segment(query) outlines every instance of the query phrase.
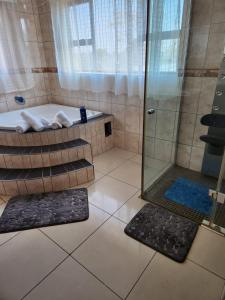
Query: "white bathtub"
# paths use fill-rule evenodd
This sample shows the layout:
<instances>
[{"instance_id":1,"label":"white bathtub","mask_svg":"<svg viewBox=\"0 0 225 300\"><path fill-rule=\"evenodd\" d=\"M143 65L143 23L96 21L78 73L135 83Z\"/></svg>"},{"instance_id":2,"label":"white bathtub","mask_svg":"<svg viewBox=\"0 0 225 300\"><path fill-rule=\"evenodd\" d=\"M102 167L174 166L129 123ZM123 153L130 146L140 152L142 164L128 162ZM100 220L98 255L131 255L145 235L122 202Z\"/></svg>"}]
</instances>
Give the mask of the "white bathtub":
<instances>
[{"instance_id":1,"label":"white bathtub","mask_svg":"<svg viewBox=\"0 0 225 300\"><path fill-rule=\"evenodd\" d=\"M60 111L64 111L70 118L74 123L79 123L80 121L80 109L75 107L55 104L44 104L46 105L35 106L37 107L26 108L19 110L9 112L1 113L0 114L0 129L11 130L16 130L16 126L20 123L24 121L23 120L20 115L21 111L25 110L30 112L36 115L37 116L43 117L50 121L54 118L55 114ZM88 120L99 116L103 114L102 112L87 110L87 118Z\"/></svg>"}]
</instances>

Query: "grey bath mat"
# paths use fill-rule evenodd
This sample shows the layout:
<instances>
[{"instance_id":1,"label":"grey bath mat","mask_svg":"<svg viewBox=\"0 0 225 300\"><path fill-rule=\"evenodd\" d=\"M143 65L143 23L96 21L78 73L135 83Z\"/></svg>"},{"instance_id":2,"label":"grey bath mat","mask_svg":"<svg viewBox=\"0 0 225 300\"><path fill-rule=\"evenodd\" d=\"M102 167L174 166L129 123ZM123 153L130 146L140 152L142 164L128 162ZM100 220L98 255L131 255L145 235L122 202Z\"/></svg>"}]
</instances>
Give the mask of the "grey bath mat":
<instances>
[{"instance_id":1,"label":"grey bath mat","mask_svg":"<svg viewBox=\"0 0 225 300\"><path fill-rule=\"evenodd\" d=\"M180 262L184 261L189 251L198 229L198 225L186 218L177 215L159 206L154 205L149 203L144 206L134 217L126 227L124 231L131 237L139 241L161 253L171 258L176 261Z\"/></svg>"},{"instance_id":2,"label":"grey bath mat","mask_svg":"<svg viewBox=\"0 0 225 300\"><path fill-rule=\"evenodd\" d=\"M74 189L58 192L35 194L31 195L17 196L10 199L0 219L0 233L10 232L29 229L54 225L63 224L81 221L88 219L89 216L88 199L87 189L84 188L80 189Z\"/></svg>"}]
</instances>

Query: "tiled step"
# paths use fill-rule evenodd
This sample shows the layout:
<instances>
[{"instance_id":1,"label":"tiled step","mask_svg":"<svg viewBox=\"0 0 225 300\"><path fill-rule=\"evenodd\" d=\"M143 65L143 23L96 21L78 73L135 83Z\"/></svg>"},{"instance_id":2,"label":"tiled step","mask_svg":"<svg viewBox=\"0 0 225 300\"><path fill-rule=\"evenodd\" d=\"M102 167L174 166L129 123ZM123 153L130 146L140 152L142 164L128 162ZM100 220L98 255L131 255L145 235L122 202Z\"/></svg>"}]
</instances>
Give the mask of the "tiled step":
<instances>
[{"instance_id":1,"label":"tiled step","mask_svg":"<svg viewBox=\"0 0 225 300\"><path fill-rule=\"evenodd\" d=\"M0 169L0 194L5 195L10 195L27 194L45 192L58 191L63 190L74 187L78 185L86 183L94 179L94 168L92 164L84 159L82 159L77 161L64 164L57 166L22 170L20 169Z\"/></svg>"},{"instance_id":2,"label":"tiled step","mask_svg":"<svg viewBox=\"0 0 225 300\"><path fill-rule=\"evenodd\" d=\"M56 144L44 146L29 146L25 147L5 146L0 146L0 168L21 169L38 168L54 166L63 164L82 159L84 158L91 163L93 162L92 157L92 152L90 144L84 140L79 138L72 141Z\"/></svg>"}]
</instances>

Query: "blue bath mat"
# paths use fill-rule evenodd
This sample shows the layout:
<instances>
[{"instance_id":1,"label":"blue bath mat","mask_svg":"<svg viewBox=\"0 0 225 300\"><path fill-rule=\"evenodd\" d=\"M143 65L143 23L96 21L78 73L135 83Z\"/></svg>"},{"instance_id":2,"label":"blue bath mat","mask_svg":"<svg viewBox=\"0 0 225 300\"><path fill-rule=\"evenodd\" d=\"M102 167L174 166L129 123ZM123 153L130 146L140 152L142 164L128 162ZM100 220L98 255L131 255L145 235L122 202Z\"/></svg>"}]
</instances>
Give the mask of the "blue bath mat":
<instances>
[{"instance_id":1,"label":"blue bath mat","mask_svg":"<svg viewBox=\"0 0 225 300\"><path fill-rule=\"evenodd\" d=\"M209 189L205 186L187 179L180 177L175 181L169 189L165 192L164 196L169 200L171 200L177 203L193 209L202 214L206 215L210 215L211 210L212 206L212 201L208 194Z\"/></svg>"}]
</instances>

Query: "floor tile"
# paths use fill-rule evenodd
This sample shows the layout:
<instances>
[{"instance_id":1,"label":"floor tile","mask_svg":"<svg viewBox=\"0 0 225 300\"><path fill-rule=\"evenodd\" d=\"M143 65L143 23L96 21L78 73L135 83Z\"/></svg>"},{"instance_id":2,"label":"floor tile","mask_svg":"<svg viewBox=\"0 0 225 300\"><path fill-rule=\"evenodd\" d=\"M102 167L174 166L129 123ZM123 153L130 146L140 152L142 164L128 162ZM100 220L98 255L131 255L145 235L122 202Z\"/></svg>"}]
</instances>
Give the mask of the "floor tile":
<instances>
[{"instance_id":1,"label":"floor tile","mask_svg":"<svg viewBox=\"0 0 225 300\"><path fill-rule=\"evenodd\" d=\"M101 179L92 185L88 188L89 202L106 211L112 214L113 213L117 210L131 197L137 192L136 188L108 176L106 176Z\"/></svg>"},{"instance_id":2,"label":"floor tile","mask_svg":"<svg viewBox=\"0 0 225 300\"><path fill-rule=\"evenodd\" d=\"M45 233L65 250L70 253L77 247L90 235L108 218L111 216L90 204L89 206L89 219L85 221L68 224L61 225L42 228L41 230Z\"/></svg>"},{"instance_id":3,"label":"floor tile","mask_svg":"<svg viewBox=\"0 0 225 300\"><path fill-rule=\"evenodd\" d=\"M132 158L130 160L140 164L142 163L142 155L136 154L138 155L136 155Z\"/></svg>"},{"instance_id":4,"label":"floor tile","mask_svg":"<svg viewBox=\"0 0 225 300\"><path fill-rule=\"evenodd\" d=\"M143 271L155 252L151 249L129 237L124 232L125 224L115 218L111 218L98 229L95 234L90 237L87 241L72 254L78 261L94 274L121 297L125 297L128 293L137 279Z\"/></svg>"},{"instance_id":5,"label":"floor tile","mask_svg":"<svg viewBox=\"0 0 225 300\"><path fill-rule=\"evenodd\" d=\"M70 257L69 257L37 287L24 299L29 300L65 300L69 299L84 300L119 300L119 298L99 281L81 266Z\"/></svg>"},{"instance_id":6,"label":"floor tile","mask_svg":"<svg viewBox=\"0 0 225 300\"><path fill-rule=\"evenodd\" d=\"M148 202L143 200L140 197L140 192L141 194L140 190L136 195L127 201L114 215L116 217L126 223L129 223L130 221L141 208Z\"/></svg>"},{"instance_id":7,"label":"floor tile","mask_svg":"<svg viewBox=\"0 0 225 300\"><path fill-rule=\"evenodd\" d=\"M134 153L122 150L117 148L113 148L113 149L106 152L94 158L94 163L95 169L105 174L106 174L114 169L119 166L128 159L136 155Z\"/></svg>"},{"instance_id":8,"label":"floor tile","mask_svg":"<svg viewBox=\"0 0 225 300\"><path fill-rule=\"evenodd\" d=\"M0 299L9 300L16 300L20 299L49 272L60 262L66 257L66 253L59 248L39 231L37 230L28 230L20 233L12 239L0 247Z\"/></svg>"},{"instance_id":9,"label":"floor tile","mask_svg":"<svg viewBox=\"0 0 225 300\"><path fill-rule=\"evenodd\" d=\"M130 160L126 162L119 167L114 170L110 173L109 172L109 176L113 176L112 177L122 181L138 188L142 187L141 186L141 165L138 163L137 163Z\"/></svg>"},{"instance_id":10,"label":"floor tile","mask_svg":"<svg viewBox=\"0 0 225 300\"><path fill-rule=\"evenodd\" d=\"M105 176L106 175L97 170L95 170L95 182Z\"/></svg>"},{"instance_id":11,"label":"floor tile","mask_svg":"<svg viewBox=\"0 0 225 300\"><path fill-rule=\"evenodd\" d=\"M196 265L189 261L180 264L157 253L150 265L147 268L137 284L127 299L130 300L146 300L148 299L155 300L219 300L224 286L224 281L218 277Z\"/></svg>"},{"instance_id":12,"label":"floor tile","mask_svg":"<svg viewBox=\"0 0 225 300\"><path fill-rule=\"evenodd\" d=\"M198 232L188 257L193 261L203 266L209 270L214 272L219 275L225 278L225 237L219 235L214 232L203 227L199 227Z\"/></svg>"}]
</instances>

